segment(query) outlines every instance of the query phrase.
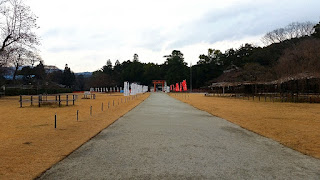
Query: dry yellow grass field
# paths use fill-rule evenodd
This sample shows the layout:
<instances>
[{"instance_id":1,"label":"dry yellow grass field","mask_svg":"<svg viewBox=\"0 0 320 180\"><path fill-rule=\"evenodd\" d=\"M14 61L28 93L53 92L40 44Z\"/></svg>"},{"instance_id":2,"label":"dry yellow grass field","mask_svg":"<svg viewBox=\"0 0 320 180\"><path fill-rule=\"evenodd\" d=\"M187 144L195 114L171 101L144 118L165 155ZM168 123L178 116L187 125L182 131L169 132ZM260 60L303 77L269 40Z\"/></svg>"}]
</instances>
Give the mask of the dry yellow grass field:
<instances>
[{"instance_id":1,"label":"dry yellow grass field","mask_svg":"<svg viewBox=\"0 0 320 180\"><path fill-rule=\"evenodd\" d=\"M270 102L263 102L221 97L207 97L202 94L180 94L170 93L170 96L189 104L201 110L206 111L216 116L223 118L244 128L264 136L275 140L286 146L311 156L318 158L320 158L320 104L294 103L282 103L278 102L274 103Z\"/></svg>"},{"instance_id":2,"label":"dry yellow grass field","mask_svg":"<svg viewBox=\"0 0 320 180\"><path fill-rule=\"evenodd\" d=\"M79 97L74 106L55 107L51 106L42 107L32 106L26 103L23 108L19 108L19 97L8 97L0 98L0 179L32 179L36 177L69 154L109 125L136 106L148 97L148 93L140 95L136 98L130 97L130 100L125 102L125 97L120 94L101 94L97 93L96 99L81 99L82 94L79 94ZM57 115L57 129L54 128L54 118L55 112ZM79 121L76 120L76 113L79 109ZM90 106L92 106L92 116L90 116ZM101 108L102 102L104 105L104 112ZM108 110L108 102L110 102L110 107Z\"/></svg>"}]
</instances>

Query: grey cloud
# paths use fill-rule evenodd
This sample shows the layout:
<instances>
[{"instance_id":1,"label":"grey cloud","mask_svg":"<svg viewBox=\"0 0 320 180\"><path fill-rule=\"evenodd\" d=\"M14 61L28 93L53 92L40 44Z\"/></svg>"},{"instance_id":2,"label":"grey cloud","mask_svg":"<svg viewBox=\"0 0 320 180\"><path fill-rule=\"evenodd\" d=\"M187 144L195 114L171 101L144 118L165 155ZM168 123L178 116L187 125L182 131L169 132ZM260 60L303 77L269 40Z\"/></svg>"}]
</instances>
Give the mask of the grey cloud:
<instances>
[{"instance_id":1,"label":"grey cloud","mask_svg":"<svg viewBox=\"0 0 320 180\"><path fill-rule=\"evenodd\" d=\"M315 0L311 1L308 1L308 4L302 1L294 3L292 1L284 0L286 1L262 2L257 2L238 4L225 9L213 10L207 13L196 22L191 22L182 26L176 36L179 37L169 48L178 48L198 42L205 42L212 43L224 40L237 40L247 36L254 36L263 34L276 28L282 27L294 21L305 21L320 20L317 16L318 11L317 7L320 7L320 2Z\"/></svg>"},{"instance_id":2,"label":"grey cloud","mask_svg":"<svg viewBox=\"0 0 320 180\"><path fill-rule=\"evenodd\" d=\"M138 42L137 46L140 47L150 49L154 51L160 51L163 47L170 37L167 37L161 34L161 32L164 30L160 28L161 29L150 29L146 30L140 34L141 38L140 42Z\"/></svg>"},{"instance_id":3,"label":"grey cloud","mask_svg":"<svg viewBox=\"0 0 320 180\"><path fill-rule=\"evenodd\" d=\"M67 33L69 32L73 32L72 30L70 31L67 30L65 35L61 35L58 30L52 30L47 33L46 32L47 36L51 36L57 38L57 37L63 37L66 43L59 46L52 46L47 49L51 52L52 52L56 53L66 51L71 51L92 50L101 50L106 48L110 48L119 47L125 44L125 40L121 38L121 35L111 31L107 31L103 33L90 32L88 33ZM60 34L60 36L56 35Z\"/></svg>"}]
</instances>

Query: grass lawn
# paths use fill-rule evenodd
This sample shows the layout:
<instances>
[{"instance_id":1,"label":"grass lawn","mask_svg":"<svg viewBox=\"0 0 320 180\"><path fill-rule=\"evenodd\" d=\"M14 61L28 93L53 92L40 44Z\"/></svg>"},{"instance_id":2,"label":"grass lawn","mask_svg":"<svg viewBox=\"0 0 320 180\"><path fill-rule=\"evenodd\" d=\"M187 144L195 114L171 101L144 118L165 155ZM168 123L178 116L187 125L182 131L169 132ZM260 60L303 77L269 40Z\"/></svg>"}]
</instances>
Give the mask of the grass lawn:
<instances>
[{"instance_id":1,"label":"grass lawn","mask_svg":"<svg viewBox=\"0 0 320 180\"><path fill-rule=\"evenodd\" d=\"M320 104L296 103L267 102L261 101L259 102L256 97L255 101L223 97L207 97L202 94L186 94L170 93L170 96L189 104L201 110L206 111L215 116L217 116L227 120L249 130L261 135L275 140L286 146L311 156L318 158L320 158Z\"/></svg>"},{"instance_id":2,"label":"grass lawn","mask_svg":"<svg viewBox=\"0 0 320 180\"><path fill-rule=\"evenodd\" d=\"M149 93L140 95L136 98L130 96L130 100L125 100L124 94L104 94L96 93L96 99L81 99L82 94L79 94L79 98L74 105L59 107L50 105L42 107L32 106L26 103L23 108L20 108L19 97L0 97L0 179L32 179L36 177L69 154L109 125L136 106L148 97ZM57 115L57 129L54 128L54 118L55 112ZM76 119L77 110L79 110L79 120ZM90 116L90 106L92 106L92 116ZM102 102L105 110L102 112ZM107 106L110 101L110 107Z\"/></svg>"}]
</instances>

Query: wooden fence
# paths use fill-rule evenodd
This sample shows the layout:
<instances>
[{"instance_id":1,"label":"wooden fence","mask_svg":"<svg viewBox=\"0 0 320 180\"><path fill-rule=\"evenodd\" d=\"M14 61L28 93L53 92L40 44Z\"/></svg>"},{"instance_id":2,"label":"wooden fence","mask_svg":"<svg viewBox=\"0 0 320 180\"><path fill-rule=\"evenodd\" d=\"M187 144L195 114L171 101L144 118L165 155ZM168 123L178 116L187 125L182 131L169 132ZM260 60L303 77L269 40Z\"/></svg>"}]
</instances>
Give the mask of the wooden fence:
<instances>
[{"instance_id":1,"label":"wooden fence","mask_svg":"<svg viewBox=\"0 0 320 180\"><path fill-rule=\"evenodd\" d=\"M36 104L39 106L37 107L41 107L41 105L50 103L59 105L59 107L61 106L64 101L66 106L68 106L70 101L71 103L72 101L72 105L76 105L75 104L76 99L77 101L78 95L20 95L20 101L19 99L20 104L20 108L22 108L24 102L30 102L31 107L32 106Z\"/></svg>"},{"instance_id":2,"label":"wooden fence","mask_svg":"<svg viewBox=\"0 0 320 180\"><path fill-rule=\"evenodd\" d=\"M284 102L303 103L320 103L320 94L303 94L281 93L283 94L277 93L269 93L249 94L242 94L228 93L222 94L224 93L206 93L205 96L209 96L224 97L236 98L246 100L258 101L273 102Z\"/></svg>"}]
</instances>

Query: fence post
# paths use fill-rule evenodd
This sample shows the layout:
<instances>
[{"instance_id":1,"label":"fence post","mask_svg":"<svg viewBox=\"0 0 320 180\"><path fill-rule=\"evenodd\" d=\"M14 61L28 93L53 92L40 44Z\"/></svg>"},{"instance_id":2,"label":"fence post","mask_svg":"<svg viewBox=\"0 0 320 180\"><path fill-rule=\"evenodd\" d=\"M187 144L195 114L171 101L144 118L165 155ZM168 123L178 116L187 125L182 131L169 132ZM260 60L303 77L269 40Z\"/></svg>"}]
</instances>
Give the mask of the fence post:
<instances>
[{"instance_id":1,"label":"fence post","mask_svg":"<svg viewBox=\"0 0 320 180\"><path fill-rule=\"evenodd\" d=\"M101 106L102 112L103 110L103 101Z\"/></svg>"},{"instance_id":2,"label":"fence post","mask_svg":"<svg viewBox=\"0 0 320 180\"><path fill-rule=\"evenodd\" d=\"M56 130L57 124L57 114L55 112L55 126L54 124L55 128Z\"/></svg>"},{"instance_id":3,"label":"fence post","mask_svg":"<svg viewBox=\"0 0 320 180\"><path fill-rule=\"evenodd\" d=\"M30 98L31 102L31 107L33 104L33 96L31 94L31 100Z\"/></svg>"},{"instance_id":4,"label":"fence post","mask_svg":"<svg viewBox=\"0 0 320 180\"><path fill-rule=\"evenodd\" d=\"M110 106L110 101L108 101L108 110Z\"/></svg>"},{"instance_id":5,"label":"fence post","mask_svg":"<svg viewBox=\"0 0 320 180\"><path fill-rule=\"evenodd\" d=\"M90 106L90 116L92 116L92 106Z\"/></svg>"},{"instance_id":6,"label":"fence post","mask_svg":"<svg viewBox=\"0 0 320 180\"><path fill-rule=\"evenodd\" d=\"M68 106L68 95L66 95L66 106Z\"/></svg>"},{"instance_id":7,"label":"fence post","mask_svg":"<svg viewBox=\"0 0 320 180\"><path fill-rule=\"evenodd\" d=\"M38 107L40 107L41 99L41 95L39 95L38 98Z\"/></svg>"},{"instance_id":8,"label":"fence post","mask_svg":"<svg viewBox=\"0 0 320 180\"><path fill-rule=\"evenodd\" d=\"M73 106L75 102L75 95L73 95Z\"/></svg>"},{"instance_id":9,"label":"fence post","mask_svg":"<svg viewBox=\"0 0 320 180\"><path fill-rule=\"evenodd\" d=\"M59 104L59 108L61 105L61 98L59 94L58 96Z\"/></svg>"},{"instance_id":10,"label":"fence post","mask_svg":"<svg viewBox=\"0 0 320 180\"><path fill-rule=\"evenodd\" d=\"M22 108L22 95L20 95L20 108Z\"/></svg>"},{"instance_id":11,"label":"fence post","mask_svg":"<svg viewBox=\"0 0 320 180\"><path fill-rule=\"evenodd\" d=\"M77 110L77 122L78 120L79 115L78 117L79 114L79 110Z\"/></svg>"}]
</instances>

